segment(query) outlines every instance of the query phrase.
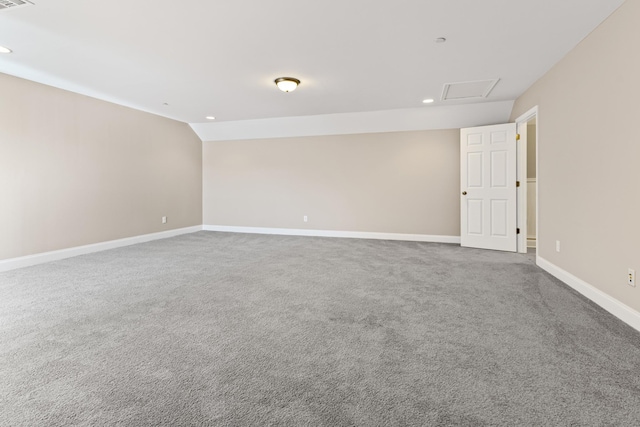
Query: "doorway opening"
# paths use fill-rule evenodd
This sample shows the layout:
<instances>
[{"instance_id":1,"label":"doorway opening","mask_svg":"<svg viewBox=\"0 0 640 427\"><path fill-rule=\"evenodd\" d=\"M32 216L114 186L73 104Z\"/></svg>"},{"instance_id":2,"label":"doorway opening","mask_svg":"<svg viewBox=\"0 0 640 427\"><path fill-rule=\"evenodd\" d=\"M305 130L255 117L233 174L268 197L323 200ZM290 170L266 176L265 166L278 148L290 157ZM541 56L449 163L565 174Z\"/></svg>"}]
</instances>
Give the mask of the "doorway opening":
<instances>
[{"instance_id":1,"label":"doorway opening","mask_svg":"<svg viewBox=\"0 0 640 427\"><path fill-rule=\"evenodd\" d=\"M530 254L535 260L538 244L538 132L539 125L538 108L534 107L516 120L520 140L518 144L518 169L517 173L520 184L518 191L518 226L520 230L518 241L518 252Z\"/></svg>"}]
</instances>

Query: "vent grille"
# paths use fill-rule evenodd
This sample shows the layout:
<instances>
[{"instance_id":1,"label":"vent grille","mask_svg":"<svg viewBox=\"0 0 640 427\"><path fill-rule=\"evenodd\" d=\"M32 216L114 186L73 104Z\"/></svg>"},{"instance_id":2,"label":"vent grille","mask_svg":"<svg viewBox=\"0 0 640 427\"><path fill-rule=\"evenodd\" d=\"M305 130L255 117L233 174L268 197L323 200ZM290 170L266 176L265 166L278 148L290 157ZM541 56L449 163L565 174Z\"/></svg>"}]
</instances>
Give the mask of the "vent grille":
<instances>
[{"instance_id":1,"label":"vent grille","mask_svg":"<svg viewBox=\"0 0 640 427\"><path fill-rule=\"evenodd\" d=\"M33 3L29 1L25 0L0 0L0 12L6 10L13 9L25 6L33 5Z\"/></svg>"},{"instance_id":2,"label":"vent grille","mask_svg":"<svg viewBox=\"0 0 640 427\"><path fill-rule=\"evenodd\" d=\"M472 81L468 82L452 83L445 84L443 88L442 100L458 100L462 99L487 98L500 79L493 79L491 80Z\"/></svg>"}]
</instances>

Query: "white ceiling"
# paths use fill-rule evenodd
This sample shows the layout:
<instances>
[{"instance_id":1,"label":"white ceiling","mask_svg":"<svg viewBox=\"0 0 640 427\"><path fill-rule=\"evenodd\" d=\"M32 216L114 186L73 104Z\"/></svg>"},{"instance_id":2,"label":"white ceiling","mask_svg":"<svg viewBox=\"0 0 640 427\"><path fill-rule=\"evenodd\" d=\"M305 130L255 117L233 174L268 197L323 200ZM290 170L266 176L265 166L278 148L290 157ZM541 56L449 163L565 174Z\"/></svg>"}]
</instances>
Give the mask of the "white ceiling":
<instances>
[{"instance_id":1,"label":"white ceiling","mask_svg":"<svg viewBox=\"0 0 640 427\"><path fill-rule=\"evenodd\" d=\"M501 78L485 102L513 101L624 2L619 0L328 0L309 2L297 0L194 0L183 2L164 0L140 0L130 1L33 0L36 5L0 12L0 44L13 49L14 53L0 56L0 71L186 122L203 123L207 115L217 116L216 122L332 114L456 106L470 101L439 101L444 83ZM272 80L281 76L293 76L303 81L297 91L288 94L278 91ZM436 104L422 105L423 98L437 98ZM447 37L447 43L435 44L436 37Z\"/></svg>"}]
</instances>

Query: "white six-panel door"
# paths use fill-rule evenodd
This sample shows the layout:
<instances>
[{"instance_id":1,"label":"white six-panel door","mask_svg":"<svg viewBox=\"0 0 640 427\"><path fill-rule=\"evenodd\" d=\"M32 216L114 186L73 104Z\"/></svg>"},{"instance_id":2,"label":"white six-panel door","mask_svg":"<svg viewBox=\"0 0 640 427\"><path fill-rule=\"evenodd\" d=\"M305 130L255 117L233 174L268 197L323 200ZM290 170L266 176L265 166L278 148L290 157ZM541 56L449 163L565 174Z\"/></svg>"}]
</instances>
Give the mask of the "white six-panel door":
<instances>
[{"instance_id":1,"label":"white six-panel door","mask_svg":"<svg viewBox=\"0 0 640 427\"><path fill-rule=\"evenodd\" d=\"M516 151L516 124L508 124L461 129L461 246L515 252L517 248Z\"/></svg>"}]
</instances>

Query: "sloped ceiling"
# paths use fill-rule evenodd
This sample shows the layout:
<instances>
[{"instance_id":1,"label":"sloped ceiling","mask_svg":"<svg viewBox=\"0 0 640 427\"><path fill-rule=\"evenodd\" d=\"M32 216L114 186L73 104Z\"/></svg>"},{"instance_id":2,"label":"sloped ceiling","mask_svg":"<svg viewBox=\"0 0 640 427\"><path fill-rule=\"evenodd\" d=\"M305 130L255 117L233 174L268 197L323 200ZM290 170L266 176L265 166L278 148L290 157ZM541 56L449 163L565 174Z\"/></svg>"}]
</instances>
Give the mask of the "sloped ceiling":
<instances>
[{"instance_id":1,"label":"sloped ceiling","mask_svg":"<svg viewBox=\"0 0 640 427\"><path fill-rule=\"evenodd\" d=\"M456 114L453 107L488 102L487 108L502 111L620 5L623 0L445 0L350 0L311 2L287 0L196 0L188 2L161 0L112 1L34 0L35 5L0 12L0 44L12 49L14 53L0 55L0 71L193 124L200 134L203 128L215 137L215 127L233 130L232 122L254 121L275 118L307 116L338 117L342 114L404 110L416 115L418 110L448 107L448 114ZM443 84L500 78L488 98L440 101ZM294 76L302 81L298 90L288 94L278 91L273 82L279 76ZM427 97L437 101L427 106L421 103ZM476 122L467 108L459 111ZM446 43L434 43L437 37L446 37ZM217 117L215 122L206 123L209 115Z\"/></svg>"}]
</instances>

